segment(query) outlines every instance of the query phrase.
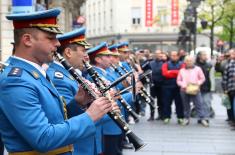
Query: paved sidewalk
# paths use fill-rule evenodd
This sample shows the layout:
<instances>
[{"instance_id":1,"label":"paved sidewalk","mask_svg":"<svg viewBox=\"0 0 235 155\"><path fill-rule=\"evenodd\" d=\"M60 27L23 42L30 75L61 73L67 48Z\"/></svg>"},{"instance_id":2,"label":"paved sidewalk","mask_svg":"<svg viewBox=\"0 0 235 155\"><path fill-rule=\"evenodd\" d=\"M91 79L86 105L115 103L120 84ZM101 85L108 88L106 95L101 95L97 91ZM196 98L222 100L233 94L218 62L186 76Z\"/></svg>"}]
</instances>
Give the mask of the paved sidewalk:
<instances>
[{"instance_id":1,"label":"paved sidewalk","mask_svg":"<svg viewBox=\"0 0 235 155\"><path fill-rule=\"evenodd\" d=\"M216 113L216 117L210 121L210 127L208 128L203 127L198 124L196 119L191 120L190 126L183 127L178 125L175 120L172 119L170 125L164 125L161 121L147 122L146 120L148 116L146 118L142 118L140 123L133 126L132 127L136 134L144 140L148 145L137 153L132 150L125 150L123 155L235 155L235 131L231 131L231 127L225 122L226 117L226 113L225 109L221 104L221 99L219 95L213 95L213 106Z\"/></svg>"}]
</instances>

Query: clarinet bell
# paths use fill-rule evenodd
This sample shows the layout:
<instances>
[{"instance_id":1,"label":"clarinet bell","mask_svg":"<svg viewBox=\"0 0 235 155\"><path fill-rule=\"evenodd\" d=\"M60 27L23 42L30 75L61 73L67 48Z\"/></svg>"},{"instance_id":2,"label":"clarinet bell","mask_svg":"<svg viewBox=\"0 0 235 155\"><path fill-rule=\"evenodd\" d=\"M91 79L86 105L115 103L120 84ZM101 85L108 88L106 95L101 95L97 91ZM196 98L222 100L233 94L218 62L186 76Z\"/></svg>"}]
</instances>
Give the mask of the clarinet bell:
<instances>
[{"instance_id":1,"label":"clarinet bell","mask_svg":"<svg viewBox=\"0 0 235 155\"><path fill-rule=\"evenodd\" d=\"M138 137L132 132L127 133L126 135L128 138L131 144L132 143L133 144L135 151L139 151L141 149L145 146L146 146L146 143L142 142L144 141L142 140Z\"/></svg>"}]
</instances>

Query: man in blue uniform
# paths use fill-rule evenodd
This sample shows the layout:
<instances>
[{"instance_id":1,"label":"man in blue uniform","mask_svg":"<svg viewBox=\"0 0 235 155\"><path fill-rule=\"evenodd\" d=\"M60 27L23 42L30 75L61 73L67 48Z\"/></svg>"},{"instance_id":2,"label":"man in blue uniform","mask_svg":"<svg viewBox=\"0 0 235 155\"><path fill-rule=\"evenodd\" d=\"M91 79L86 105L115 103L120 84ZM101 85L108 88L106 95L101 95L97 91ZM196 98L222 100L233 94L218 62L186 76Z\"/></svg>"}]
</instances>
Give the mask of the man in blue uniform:
<instances>
[{"instance_id":1,"label":"man in blue uniform","mask_svg":"<svg viewBox=\"0 0 235 155\"><path fill-rule=\"evenodd\" d=\"M130 44L127 42L122 42L118 44L117 43L117 47L119 54L120 52L120 58L121 62L120 65L124 67L126 70L131 71L131 67L128 63L129 60L130 50L128 46Z\"/></svg>"},{"instance_id":2,"label":"man in blue uniform","mask_svg":"<svg viewBox=\"0 0 235 155\"><path fill-rule=\"evenodd\" d=\"M3 143L1 139L1 133L0 135L0 155L3 155L4 153L4 147ZM4 68L4 67L1 63L0 65L0 74L3 72Z\"/></svg>"},{"instance_id":3,"label":"man in blue uniform","mask_svg":"<svg viewBox=\"0 0 235 155\"><path fill-rule=\"evenodd\" d=\"M90 63L95 66L93 66L96 71L98 72L99 76L108 82L113 81L115 81L115 76L112 74L108 74L105 69L109 67L111 62L109 57L112 53L108 50L107 44L105 41L97 46L88 50L87 52L89 56L90 60ZM122 145L121 147L122 139L122 132L120 128L111 120L103 124L103 130L104 150L104 154L111 155L122 155ZM124 114L124 110L122 106L119 104L122 114Z\"/></svg>"},{"instance_id":4,"label":"man in blue uniform","mask_svg":"<svg viewBox=\"0 0 235 155\"><path fill-rule=\"evenodd\" d=\"M90 47L90 44L86 42L85 37L85 28L81 28L58 36L57 37L60 42L61 46L58 48L57 52L58 52L63 55L67 62L69 62L80 74L83 69L83 61L82 63L83 58L86 54L86 49ZM78 84L78 83L63 66L59 63L55 61L56 62L50 63L48 70L47 68L47 73L58 91L60 95L64 97L66 101L66 103L75 102L74 97L79 89ZM76 155L92 155L97 154L95 148L95 134L94 136L87 137L89 138L79 140L75 145L74 143L74 150L73 154ZM72 111L75 113L70 115L73 115L81 114L85 111L84 110L79 108L75 103ZM98 153L100 153L99 150Z\"/></svg>"},{"instance_id":5,"label":"man in blue uniform","mask_svg":"<svg viewBox=\"0 0 235 155\"><path fill-rule=\"evenodd\" d=\"M139 90L139 88L143 87L143 84L137 79L139 79L139 74L142 72L140 66L135 63L133 59L131 59L130 55L131 50L129 48L129 43L127 42L122 42L117 45L118 52L120 53L120 57L121 63L120 61L119 66L121 66L121 69L127 71L125 72L133 70L134 72L135 77L136 81L139 81L139 82L135 83ZM145 109L146 105L145 102L142 102L143 96L142 98L140 94L137 94L136 97L137 98L136 101L138 101L134 103L136 108L137 113L140 113L143 117L145 114Z\"/></svg>"},{"instance_id":6,"label":"man in blue uniform","mask_svg":"<svg viewBox=\"0 0 235 155\"><path fill-rule=\"evenodd\" d=\"M104 97L95 100L87 110L83 114L69 118L71 110L75 106L73 102L66 104L62 102L58 93L43 69L41 64L53 61L53 54L60 45L59 41L56 38L56 34L61 33L56 22L56 19L60 12L59 8L50 10L28 14L19 14L6 16L9 20L13 20L14 30L15 56L11 58L10 65L6 67L0 77L0 87L1 91L0 98L0 132L6 148L10 155L20 155L43 154L52 155L56 154L63 155L68 155L72 154L72 144L76 143L77 141L94 135L96 130L94 122L100 119L105 114L112 109L112 105L108 99ZM84 107L87 103L88 96L83 89L79 89L79 92L75 95L74 99L79 106Z\"/></svg>"},{"instance_id":7,"label":"man in blue uniform","mask_svg":"<svg viewBox=\"0 0 235 155\"><path fill-rule=\"evenodd\" d=\"M118 66L120 62L119 55L120 57L120 55L117 49L117 47L114 43L114 45L108 47L108 48L112 54L111 54L109 58L113 65L117 67L119 71L123 74L125 74L125 72ZM122 95L122 96L132 108L135 108L132 100L132 93L127 91L127 92ZM130 78L126 78L128 79L124 81L118 85L116 86L117 90L121 90L126 88L126 87L130 86L131 81ZM114 68L110 67L109 67L105 70L109 73L115 76L115 78L119 78L120 76L120 74L115 71ZM133 124L135 123L133 119L131 118L128 119L128 114L126 110L125 112L126 120L129 124L130 123L130 119L131 119Z\"/></svg>"}]
</instances>

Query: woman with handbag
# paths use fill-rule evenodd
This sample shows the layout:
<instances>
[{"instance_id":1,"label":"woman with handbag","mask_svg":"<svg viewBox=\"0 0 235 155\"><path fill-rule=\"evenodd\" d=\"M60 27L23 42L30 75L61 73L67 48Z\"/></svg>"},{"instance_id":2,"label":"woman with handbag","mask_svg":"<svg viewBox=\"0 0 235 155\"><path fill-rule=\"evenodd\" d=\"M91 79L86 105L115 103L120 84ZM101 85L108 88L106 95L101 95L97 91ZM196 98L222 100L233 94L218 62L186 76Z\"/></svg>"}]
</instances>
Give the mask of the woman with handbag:
<instances>
[{"instance_id":1,"label":"woman with handbag","mask_svg":"<svg viewBox=\"0 0 235 155\"><path fill-rule=\"evenodd\" d=\"M181 89L180 88L180 92L183 104L184 110L184 117L185 115L184 125L188 125L190 122L189 118L190 118L191 109L190 105L190 101L192 101L194 105L199 118L198 122L202 124L203 126L208 127L210 122L206 119L208 111L204 103L203 105L202 97L200 91L200 86L204 83L205 79L205 77L200 67L194 65L194 58L191 56L186 56L184 62L185 60L185 63L186 67L181 69L179 72L177 79L177 83Z\"/></svg>"}]
</instances>

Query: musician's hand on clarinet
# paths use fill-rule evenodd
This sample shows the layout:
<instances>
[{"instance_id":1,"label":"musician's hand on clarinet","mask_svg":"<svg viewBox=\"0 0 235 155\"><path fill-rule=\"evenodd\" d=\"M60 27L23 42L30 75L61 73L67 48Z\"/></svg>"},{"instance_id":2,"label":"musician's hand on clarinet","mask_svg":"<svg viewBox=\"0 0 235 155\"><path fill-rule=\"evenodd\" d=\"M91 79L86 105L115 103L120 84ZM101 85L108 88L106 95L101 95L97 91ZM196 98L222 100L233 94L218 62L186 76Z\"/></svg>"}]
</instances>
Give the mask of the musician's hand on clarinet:
<instances>
[{"instance_id":1,"label":"musician's hand on clarinet","mask_svg":"<svg viewBox=\"0 0 235 155\"><path fill-rule=\"evenodd\" d=\"M143 85L139 80L136 84L136 91L139 92L140 92L140 90L143 86Z\"/></svg>"},{"instance_id":2,"label":"musician's hand on clarinet","mask_svg":"<svg viewBox=\"0 0 235 155\"><path fill-rule=\"evenodd\" d=\"M88 80L84 79L85 81L92 89L98 96L102 96L102 95L98 89L97 88L95 84L96 83L92 83Z\"/></svg>"},{"instance_id":3,"label":"musician's hand on clarinet","mask_svg":"<svg viewBox=\"0 0 235 155\"><path fill-rule=\"evenodd\" d=\"M112 88L109 90L109 93L113 100L116 100L121 97L118 96L115 97L115 94L118 92Z\"/></svg>"},{"instance_id":4,"label":"musician's hand on clarinet","mask_svg":"<svg viewBox=\"0 0 235 155\"><path fill-rule=\"evenodd\" d=\"M88 104L90 100L91 101L92 98L91 98L89 94L85 91L84 90L82 87L79 87L79 89L76 94L75 97L75 99L79 105L83 107L86 106L87 102Z\"/></svg>"},{"instance_id":5,"label":"musician's hand on clarinet","mask_svg":"<svg viewBox=\"0 0 235 155\"><path fill-rule=\"evenodd\" d=\"M108 112L112 110L113 107L111 102L108 98L104 97L101 97L99 98L92 102L92 103L86 111L86 112L91 118L94 122L98 120L104 115Z\"/></svg>"},{"instance_id":6,"label":"musician's hand on clarinet","mask_svg":"<svg viewBox=\"0 0 235 155\"><path fill-rule=\"evenodd\" d=\"M94 100L92 96L91 97L87 91L83 91L85 90L81 87L79 87L79 89L76 95L75 94L75 99L80 106L86 106L86 105ZM86 83L91 87L94 92L100 96L101 96L100 92L98 91L94 83L89 82L91 81L85 80Z\"/></svg>"},{"instance_id":7,"label":"musician's hand on clarinet","mask_svg":"<svg viewBox=\"0 0 235 155\"><path fill-rule=\"evenodd\" d=\"M121 112L119 107L117 103L113 101L112 104L112 111L114 111L118 113L120 113Z\"/></svg>"}]
</instances>

